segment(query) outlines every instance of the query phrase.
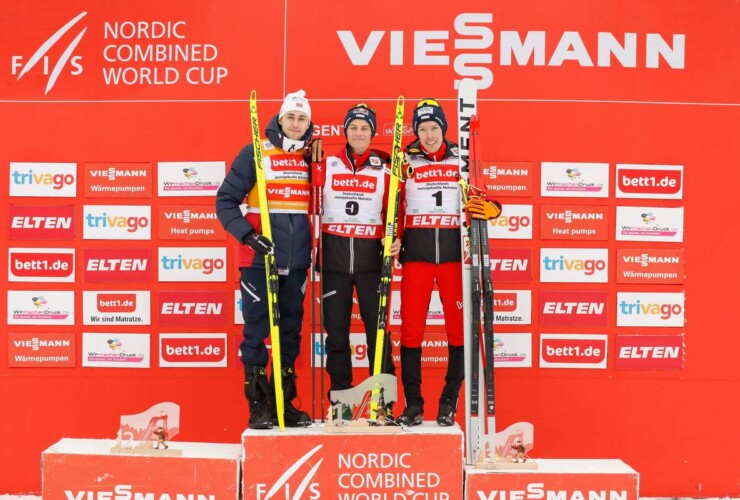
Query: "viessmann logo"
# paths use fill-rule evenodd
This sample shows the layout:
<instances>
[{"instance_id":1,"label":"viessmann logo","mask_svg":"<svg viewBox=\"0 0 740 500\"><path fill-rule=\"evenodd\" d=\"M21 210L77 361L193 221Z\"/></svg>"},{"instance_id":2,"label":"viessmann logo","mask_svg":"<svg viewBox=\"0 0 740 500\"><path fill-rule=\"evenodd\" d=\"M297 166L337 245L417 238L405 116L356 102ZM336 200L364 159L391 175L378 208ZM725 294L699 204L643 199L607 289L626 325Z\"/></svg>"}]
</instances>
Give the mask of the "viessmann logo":
<instances>
[{"instance_id":1,"label":"viessmann logo","mask_svg":"<svg viewBox=\"0 0 740 500\"><path fill-rule=\"evenodd\" d=\"M452 66L458 76L476 78L480 89L489 88L493 82L494 52L498 51L496 60L500 66L537 66L560 67L569 60L581 67L612 67L657 69L666 66L672 69L685 69L685 34L672 34L668 40L658 33L615 33L599 30L598 34L567 31L555 34L544 31L500 31L496 35L491 27L494 17L493 13L466 13L455 16L453 30L416 30L411 33L399 31L372 30L366 38L358 37L353 31L337 30L337 36L353 66L367 66L376 61L376 66L388 60L387 54L379 54L379 46L389 47L390 66L401 66L409 64L403 57L410 52L406 46L409 42L413 44L413 66ZM596 40L587 46L585 41ZM457 88L459 79L453 84ZM551 40L559 37L556 43Z\"/></svg>"},{"instance_id":2,"label":"viessmann logo","mask_svg":"<svg viewBox=\"0 0 740 500\"><path fill-rule=\"evenodd\" d=\"M22 55L11 55L11 73L19 80L34 69L43 75L48 77L45 91L46 95L53 88L57 80L63 73L78 76L83 73L82 56L74 54L75 50L88 29L85 27L78 31L73 41L69 42L54 62L49 52L56 52L59 48L63 47L65 42L61 41L68 32L72 32L74 28L80 28L78 24L82 18L86 16L88 12L82 12L73 18L61 27L42 43L30 57Z\"/></svg>"}]
</instances>

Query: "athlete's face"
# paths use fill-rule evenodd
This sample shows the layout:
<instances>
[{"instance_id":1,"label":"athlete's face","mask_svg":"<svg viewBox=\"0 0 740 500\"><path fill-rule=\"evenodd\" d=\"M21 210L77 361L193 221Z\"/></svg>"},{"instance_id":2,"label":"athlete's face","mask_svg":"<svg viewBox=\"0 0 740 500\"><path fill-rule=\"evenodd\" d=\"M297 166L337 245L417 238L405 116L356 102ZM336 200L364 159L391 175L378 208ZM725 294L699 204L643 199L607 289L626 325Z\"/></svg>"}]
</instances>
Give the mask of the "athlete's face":
<instances>
[{"instance_id":1,"label":"athlete's face","mask_svg":"<svg viewBox=\"0 0 740 500\"><path fill-rule=\"evenodd\" d=\"M433 121L425 121L419 125L417 133L419 139L425 150L431 153L437 152L441 147L443 143L443 134L442 129L439 124Z\"/></svg>"},{"instance_id":2,"label":"athlete's face","mask_svg":"<svg viewBox=\"0 0 740 500\"><path fill-rule=\"evenodd\" d=\"M295 140L300 140L308 129L310 121L308 117L305 113L298 111L288 111L278 122L280 125L283 133L288 139Z\"/></svg>"},{"instance_id":3,"label":"athlete's face","mask_svg":"<svg viewBox=\"0 0 740 500\"><path fill-rule=\"evenodd\" d=\"M348 143L355 154L362 155L368 148L372 138L372 129L367 121L360 119L356 119L351 121L345 130Z\"/></svg>"}]
</instances>

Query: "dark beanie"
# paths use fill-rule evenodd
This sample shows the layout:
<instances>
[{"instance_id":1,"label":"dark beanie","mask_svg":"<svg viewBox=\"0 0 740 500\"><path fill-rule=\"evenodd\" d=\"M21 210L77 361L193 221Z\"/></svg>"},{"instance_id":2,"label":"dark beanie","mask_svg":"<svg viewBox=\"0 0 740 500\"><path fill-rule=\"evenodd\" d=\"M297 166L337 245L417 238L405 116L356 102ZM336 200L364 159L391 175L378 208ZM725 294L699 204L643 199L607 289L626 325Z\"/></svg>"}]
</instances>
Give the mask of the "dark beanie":
<instances>
[{"instance_id":1,"label":"dark beanie","mask_svg":"<svg viewBox=\"0 0 740 500\"><path fill-rule=\"evenodd\" d=\"M447 121L443 110L439 103L434 99L430 98L426 98L418 102L413 113L412 125L414 134L418 136L418 128L421 123L427 121L433 121L438 123L442 130L443 136L445 136L448 128Z\"/></svg>"},{"instance_id":2,"label":"dark beanie","mask_svg":"<svg viewBox=\"0 0 740 500\"><path fill-rule=\"evenodd\" d=\"M358 119L366 121L369 125L371 129L371 135L374 137L376 133L377 126L376 115L373 109L363 103L360 103L348 110L344 120L344 132L346 137L347 132L346 131L351 121Z\"/></svg>"}]
</instances>

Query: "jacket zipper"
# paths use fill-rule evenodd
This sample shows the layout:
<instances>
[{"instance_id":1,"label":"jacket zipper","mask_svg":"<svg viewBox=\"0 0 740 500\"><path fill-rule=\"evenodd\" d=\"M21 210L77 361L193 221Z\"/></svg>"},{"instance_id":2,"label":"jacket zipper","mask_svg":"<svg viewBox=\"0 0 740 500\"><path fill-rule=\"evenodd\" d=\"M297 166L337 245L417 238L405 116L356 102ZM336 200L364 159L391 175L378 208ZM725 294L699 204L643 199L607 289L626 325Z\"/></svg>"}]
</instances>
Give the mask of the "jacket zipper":
<instances>
[{"instance_id":1,"label":"jacket zipper","mask_svg":"<svg viewBox=\"0 0 740 500\"><path fill-rule=\"evenodd\" d=\"M435 228L435 262L438 266L440 262L439 249L439 228Z\"/></svg>"}]
</instances>

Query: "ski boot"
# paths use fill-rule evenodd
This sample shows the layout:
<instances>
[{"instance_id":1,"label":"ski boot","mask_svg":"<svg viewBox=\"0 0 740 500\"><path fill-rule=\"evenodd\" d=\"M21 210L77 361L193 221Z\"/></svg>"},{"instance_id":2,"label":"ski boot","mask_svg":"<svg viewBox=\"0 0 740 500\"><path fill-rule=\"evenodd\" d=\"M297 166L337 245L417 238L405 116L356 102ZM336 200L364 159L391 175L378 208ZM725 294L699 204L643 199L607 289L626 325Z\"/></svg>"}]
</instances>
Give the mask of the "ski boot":
<instances>
[{"instance_id":1,"label":"ski boot","mask_svg":"<svg viewBox=\"0 0 740 500\"><path fill-rule=\"evenodd\" d=\"M417 406L407 406L404 410L402 414L396 419L396 423L403 426L415 426L419 425L423 422L423 418L424 412L422 406Z\"/></svg>"},{"instance_id":2,"label":"ski boot","mask_svg":"<svg viewBox=\"0 0 740 500\"><path fill-rule=\"evenodd\" d=\"M251 429L271 429L273 426L271 419L269 396L271 393L271 389L267 377L265 368L257 366L245 366L245 378L244 393L249 405L250 416L248 426Z\"/></svg>"},{"instance_id":3,"label":"ski boot","mask_svg":"<svg viewBox=\"0 0 740 500\"><path fill-rule=\"evenodd\" d=\"M286 427L307 427L313 424L313 421L307 412L302 411L293 405L292 400L297 397L297 391L295 382L296 376L293 366L282 367L283 394L284 398L284 422ZM277 411L274 403L271 407L271 415L273 425L278 425ZM274 389L274 377L270 382Z\"/></svg>"}]
</instances>

